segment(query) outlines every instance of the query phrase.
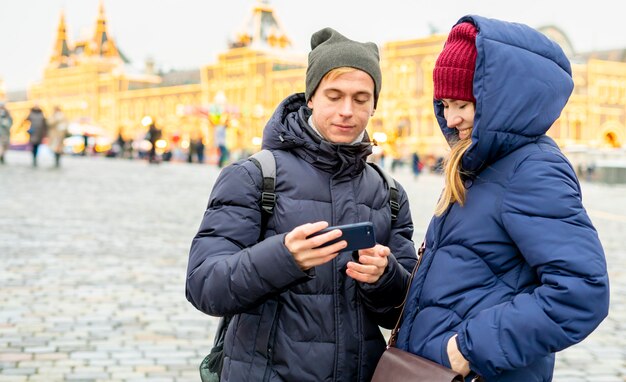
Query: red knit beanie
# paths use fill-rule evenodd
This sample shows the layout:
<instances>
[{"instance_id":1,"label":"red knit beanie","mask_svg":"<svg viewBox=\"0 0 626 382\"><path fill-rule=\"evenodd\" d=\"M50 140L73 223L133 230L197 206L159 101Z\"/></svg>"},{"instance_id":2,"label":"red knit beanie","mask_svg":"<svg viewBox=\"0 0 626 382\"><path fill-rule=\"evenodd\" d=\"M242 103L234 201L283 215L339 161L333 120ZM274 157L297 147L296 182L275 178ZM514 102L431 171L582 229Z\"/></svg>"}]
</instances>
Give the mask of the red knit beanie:
<instances>
[{"instance_id":1,"label":"red knit beanie","mask_svg":"<svg viewBox=\"0 0 626 382\"><path fill-rule=\"evenodd\" d=\"M477 52L475 44L477 30L475 26L468 22L464 22L454 26L449 34L443 49L436 62L433 74L434 88L434 99L441 99L446 98L476 102L473 93L473 82Z\"/></svg>"}]
</instances>

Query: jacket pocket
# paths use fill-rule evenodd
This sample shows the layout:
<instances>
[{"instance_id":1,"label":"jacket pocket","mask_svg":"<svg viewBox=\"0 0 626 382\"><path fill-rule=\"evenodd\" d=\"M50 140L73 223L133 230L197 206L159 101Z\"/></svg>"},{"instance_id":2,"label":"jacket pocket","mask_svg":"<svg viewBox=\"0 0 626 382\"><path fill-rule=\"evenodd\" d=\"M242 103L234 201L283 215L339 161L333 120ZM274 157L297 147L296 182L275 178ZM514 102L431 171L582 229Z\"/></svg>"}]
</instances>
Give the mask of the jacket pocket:
<instances>
[{"instance_id":1,"label":"jacket pocket","mask_svg":"<svg viewBox=\"0 0 626 382\"><path fill-rule=\"evenodd\" d=\"M456 333L452 332L443 336L443 340L441 346L441 364L447 368L451 368L451 366L449 358L447 349L447 345L449 341Z\"/></svg>"}]
</instances>

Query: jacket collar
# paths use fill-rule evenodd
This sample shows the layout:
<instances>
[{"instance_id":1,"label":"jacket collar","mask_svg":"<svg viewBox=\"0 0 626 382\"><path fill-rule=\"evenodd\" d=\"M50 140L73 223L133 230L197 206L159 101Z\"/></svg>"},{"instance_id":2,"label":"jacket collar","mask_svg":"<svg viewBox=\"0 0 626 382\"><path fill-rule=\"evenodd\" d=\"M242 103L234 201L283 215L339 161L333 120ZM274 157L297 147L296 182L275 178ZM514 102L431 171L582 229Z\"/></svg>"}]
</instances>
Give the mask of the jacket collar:
<instances>
[{"instance_id":1,"label":"jacket collar","mask_svg":"<svg viewBox=\"0 0 626 382\"><path fill-rule=\"evenodd\" d=\"M371 154L372 150L369 138L366 132L362 142L357 144L344 144L332 143L325 140L312 129L307 121L313 112L306 105L304 93L297 93L286 98L278 107L264 129L263 138L263 148L273 150L284 150L293 152L298 156L321 170L331 173L336 177L354 177L364 170L367 156Z\"/></svg>"}]
</instances>

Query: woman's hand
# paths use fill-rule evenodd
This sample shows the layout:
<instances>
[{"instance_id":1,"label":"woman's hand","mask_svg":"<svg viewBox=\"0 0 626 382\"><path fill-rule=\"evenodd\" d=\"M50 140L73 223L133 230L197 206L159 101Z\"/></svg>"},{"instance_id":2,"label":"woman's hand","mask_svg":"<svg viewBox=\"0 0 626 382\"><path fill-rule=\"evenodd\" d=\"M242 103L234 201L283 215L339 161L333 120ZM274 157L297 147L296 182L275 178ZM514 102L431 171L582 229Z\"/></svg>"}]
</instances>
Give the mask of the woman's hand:
<instances>
[{"instance_id":1,"label":"woman's hand","mask_svg":"<svg viewBox=\"0 0 626 382\"><path fill-rule=\"evenodd\" d=\"M465 377L470 373L470 367L469 363L458 349L457 345L456 340L457 335L455 335L449 339L447 346L447 352L451 367L451 369L461 374Z\"/></svg>"}]
</instances>

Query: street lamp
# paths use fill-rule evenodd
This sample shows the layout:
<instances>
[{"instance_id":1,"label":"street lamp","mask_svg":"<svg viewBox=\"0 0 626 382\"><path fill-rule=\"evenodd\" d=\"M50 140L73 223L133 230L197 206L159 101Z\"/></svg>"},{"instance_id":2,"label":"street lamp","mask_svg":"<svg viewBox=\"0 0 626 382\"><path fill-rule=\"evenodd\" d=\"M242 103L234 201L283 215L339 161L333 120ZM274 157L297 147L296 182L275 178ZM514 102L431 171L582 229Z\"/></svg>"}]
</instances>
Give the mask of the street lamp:
<instances>
[{"instance_id":1,"label":"street lamp","mask_svg":"<svg viewBox=\"0 0 626 382\"><path fill-rule=\"evenodd\" d=\"M141 121L142 125L145 127L147 127L151 125L153 121L151 117L149 116L144 116Z\"/></svg>"},{"instance_id":2,"label":"street lamp","mask_svg":"<svg viewBox=\"0 0 626 382\"><path fill-rule=\"evenodd\" d=\"M378 143L384 143L387 141L387 137L386 133L382 132L375 132L373 135L373 139Z\"/></svg>"}]
</instances>

